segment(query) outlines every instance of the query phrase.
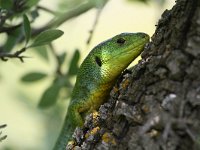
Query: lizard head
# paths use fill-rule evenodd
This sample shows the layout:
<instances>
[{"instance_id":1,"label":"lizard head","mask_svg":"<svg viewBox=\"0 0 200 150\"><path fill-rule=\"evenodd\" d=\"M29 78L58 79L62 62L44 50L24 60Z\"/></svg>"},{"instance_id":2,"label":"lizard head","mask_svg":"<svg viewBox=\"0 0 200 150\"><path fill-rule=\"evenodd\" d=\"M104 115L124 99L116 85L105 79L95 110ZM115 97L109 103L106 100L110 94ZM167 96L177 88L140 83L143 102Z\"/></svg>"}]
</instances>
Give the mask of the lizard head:
<instances>
[{"instance_id":1,"label":"lizard head","mask_svg":"<svg viewBox=\"0 0 200 150\"><path fill-rule=\"evenodd\" d=\"M143 33L122 33L118 35L117 35L112 38L105 41L93 48L82 64L80 68L81 73L82 72L88 72L89 76L88 77L92 79L93 78L97 80L96 82L102 82L106 84L109 83L114 82L124 69L127 68L130 63L142 52L145 45L149 40L149 36L147 34Z\"/></svg>"},{"instance_id":2,"label":"lizard head","mask_svg":"<svg viewBox=\"0 0 200 150\"><path fill-rule=\"evenodd\" d=\"M149 40L149 36L147 34L143 33L122 33L118 35L117 35L110 39L101 43L94 48L89 55L95 66L95 67L99 69L99 72L104 82L109 82L109 81L114 79L115 80L121 73L125 68L127 68L130 63L142 52L145 45Z\"/></svg>"}]
</instances>

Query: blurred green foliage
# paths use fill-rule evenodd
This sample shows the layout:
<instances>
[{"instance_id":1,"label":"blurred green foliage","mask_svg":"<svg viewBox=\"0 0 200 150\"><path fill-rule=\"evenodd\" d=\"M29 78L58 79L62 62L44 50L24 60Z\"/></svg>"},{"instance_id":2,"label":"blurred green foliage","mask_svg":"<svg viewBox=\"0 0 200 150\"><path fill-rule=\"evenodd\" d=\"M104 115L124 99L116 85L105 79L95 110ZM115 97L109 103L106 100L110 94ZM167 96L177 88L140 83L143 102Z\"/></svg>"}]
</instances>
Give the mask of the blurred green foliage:
<instances>
[{"instance_id":1,"label":"blurred green foliage","mask_svg":"<svg viewBox=\"0 0 200 150\"><path fill-rule=\"evenodd\" d=\"M155 1L157 3L161 6L163 6L163 4L164 4L166 0L126 0L130 2L134 2L139 1L137 2L147 3L151 1Z\"/></svg>"},{"instance_id":2,"label":"blurred green foliage","mask_svg":"<svg viewBox=\"0 0 200 150\"><path fill-rule=\"evenodd\" d=\"M25 75L21 78L21 81L26 82L35 82L40 80L48 76L47 75L47 74L39 72L31 72Z\"/></svg>"},{"instance_id":3,"label":"blurred green foliage","mask_svg":"<svg viewBox=\"0 0 200 150\"><path fill-rule=\"evenodd\" d=\"M38 12L40 8L38 4L39 0L0 0L0 34L7 34L7 39L0 47L0 57L2 61L6 61L11 58L18 58L22 61L27 58L23 55L28 48L31 48L39 54L44 60L48 61L48 55L47 51L51 52L56 59L58 64L56 70L62 66L65 61L66 57L66 52L60 55L56 54L55 50L51 47L43 46L44 45L49 45L53 41L63 35L63 32L57 29L51 29L51 27L39 27L39 29L32 29L31 25L39 16ZM68 73L62 73L59 69L59 72L55 72L55 77L53 80L51 85L44 92L38 105L42 108L47 107L53 105L56 101L58 97L61 87L67 86L72 87L70 84L65 84L66 82L71 83L68 81L65 82L64 77L69 76L73 76L76 74L78 67L78 62L80 55L79 51L76 50L72 59L71 62ZM29 72L23 76L22 75L21 81L25 83L29 83L30 84L43 79L49 77L49 75L45 73L36 71L34 72ZM16 48L19 45L25 45L17 51ZM12 20L17 20L16 22Z\"/></svg>"},{"instance_id":4,"label":"blurred green foliage","mask_svg":"<svg viewBox=\"0 0 200 150\"><path fill-rule=\"evenodd\" d=\"M7 137L7 135L5 135L1 136L2 132L0 130L0 142L6 139ZM0 125L0 129L4 128L8 125L4 124L2 125Z\"/></svg>"}]
</instances>

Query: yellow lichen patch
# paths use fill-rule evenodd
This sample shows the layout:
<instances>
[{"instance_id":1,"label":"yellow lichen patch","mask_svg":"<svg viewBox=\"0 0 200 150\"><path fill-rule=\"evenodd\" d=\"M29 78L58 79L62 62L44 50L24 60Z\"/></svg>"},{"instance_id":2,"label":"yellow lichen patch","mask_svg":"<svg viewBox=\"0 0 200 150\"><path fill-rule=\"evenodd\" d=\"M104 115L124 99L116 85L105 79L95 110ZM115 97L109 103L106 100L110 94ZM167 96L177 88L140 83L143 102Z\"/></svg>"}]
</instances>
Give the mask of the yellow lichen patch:
<instances>
[{"instance_id":1,"label":"yellow lichen patch","mask_svg":"<svg viewBox=\"0 0 200 150\"><path fill-rule=\"evenodd\" d=\"M114 93L117 93L119 90L115 85L113 88Z\"/></svg>"},{"instance_id":2,"label":"yellow lichen patch","mask_svg":"<svg viewBox=\"0 0 200 150\"><path fill-rule=\"evenodd\" d=\"M160 135L158 134L160 134L157 130L153 129L148 133L151 137L156 137Z\"/></svg>"},{"instance_id":3,"label":"yellow lichen patch","mask_svg":"<svg viewBox=\"0 0 200 150\"><path fill-rule=\"evenodd\" d=\"M95 119L99 117L99 113L96 111L95 111L91 114L93 115L93 119Z\"/></svg>"},{"instance_id":4,"label":"yellow lichen patch","mask_svg":"<svg viewBox=\"0 0 200 150\"><path fill-rule=\"evenodd\" d=\"M148 113L150 110L148 106L147 105L143 105L142 108L143 112Z\"/></svg>"},{"instance_id":5,"label":"yellow lichen patch","mask_svg":"<svg viewBox=\"0 0 200 150\"><path fill-rule=\"evenodd\" d=\"M85 136L86 140L88 138L90 134L88 133L86 133Z\"/></svg>"},{"instance_id":6,"label":"yellow lichen patch","mask_svg":"<svg viewBox=\"0 0 200 150\"><path fill-rule=\"evenodd\" d=\"M95 110L92 114L93 118L93 123L96 127L98 125L98 121L99 113L96 111Z\"/></svg>"},{"instance_id":7,"label":"yellow lichen patch","mask_svg":"<svg viewBox=\"0 0 200 150\"><path fill-rule=\"evenodd\" d=\"M90 132L92 135L96 134L98 130L99 132L100 128L101 127L97 127L93 128Z\"/></svg>"},{"instance_id":8,"label":"yellow lichen patch","mask_svg":"<svg viewBox=\"0 0 200 150\"><path fill-rule=\"evenodd\" d=\"M124 89L129 85L130 81L131 80L126 79L124 82L123 80L122 87Z\"/></svg>"},{"instance_id":9,"label":"yellow lichen patch","mask_svg":"<svg viewBox=\"0 0 200 150\"><path fill-rule=\"evenodd\" d=\"M95 135L100 129L100 127L96 126L98 127L93 128L92 130L85 134L85 138L87 138L91 135Z\"/></svg>"},{"instance_id":10,"label":"yellow lichen patch","mask_svg":"<svg viewBox=\"0 0 200 150\"><path fill-rule=\"evenodd\" d=\"M116 143L115 138L109 133L107 132L103 134L102 139L103 142L108 143L115 145L116 145Z\"/></svg>"},{"instance_id":11,"label":"yellow lichen patch","mask_svg":"<svg viewBox=\"0 0 200 150\"><path fill-rule=\"evenodd\" d=\"M69 141L66 148L67 150L71 150L74 149L75 145L75 141L71 140L73 141Z\"/></svg>"}]
</instances>

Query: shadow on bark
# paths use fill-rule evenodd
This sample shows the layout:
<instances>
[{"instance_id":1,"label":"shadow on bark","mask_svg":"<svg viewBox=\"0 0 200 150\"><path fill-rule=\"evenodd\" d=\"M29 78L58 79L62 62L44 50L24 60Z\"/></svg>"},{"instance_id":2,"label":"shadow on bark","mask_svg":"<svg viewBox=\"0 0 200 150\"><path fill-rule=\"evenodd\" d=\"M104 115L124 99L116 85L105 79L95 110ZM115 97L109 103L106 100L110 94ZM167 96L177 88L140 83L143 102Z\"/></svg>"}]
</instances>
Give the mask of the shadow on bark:
<instances>
[{"instance_id":1,"label":"shadow on bark","mask_svg":"<svg viewBox=\"0 0 200 150\"><path fill-rule=\"evenodd\" d=\"M111 92L109 101L101 106L98 113L94 113L87 117L84 127L84 129L77 129L73 135L77 143L76 149L105 149L156 150L200 150L200 0L177 0L176 5L170 10L166 10L159 21L151 42L147 46L142 55L142 60L133 68L129 71L125 71Z\"/></svg>"}]
</instances>

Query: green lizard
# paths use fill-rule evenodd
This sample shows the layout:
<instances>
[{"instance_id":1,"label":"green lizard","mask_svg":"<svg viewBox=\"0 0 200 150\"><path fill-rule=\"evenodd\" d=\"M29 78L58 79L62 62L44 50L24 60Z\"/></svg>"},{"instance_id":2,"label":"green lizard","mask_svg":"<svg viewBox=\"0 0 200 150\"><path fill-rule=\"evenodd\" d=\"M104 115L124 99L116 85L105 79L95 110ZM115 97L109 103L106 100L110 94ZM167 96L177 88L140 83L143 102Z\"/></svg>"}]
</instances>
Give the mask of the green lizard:
<instances>
[{"instance_id":1,"label":"green lizard","mask_svg":"<svg viewBox=\"0 0 200 150\"><path fill-rule=\"evenodd\" d=\"M83 121L83 117L86 113L90 113L95 110L99 108L101 104L103 104L108 97L111 89L113 87L116 80L124 69L142 52L145 45L149 40L149 36L144 33L122 33L117 35L110 39L101 43L92 49L81 65L78 73L74 89L73 89L71 102L70 102L67 115L64 124L63 128L55 146L53 150L65 150L67 145L68 141L72 139L73 132L77 126L82 126L84 122Z\"/></svg>"}]
</instances>

